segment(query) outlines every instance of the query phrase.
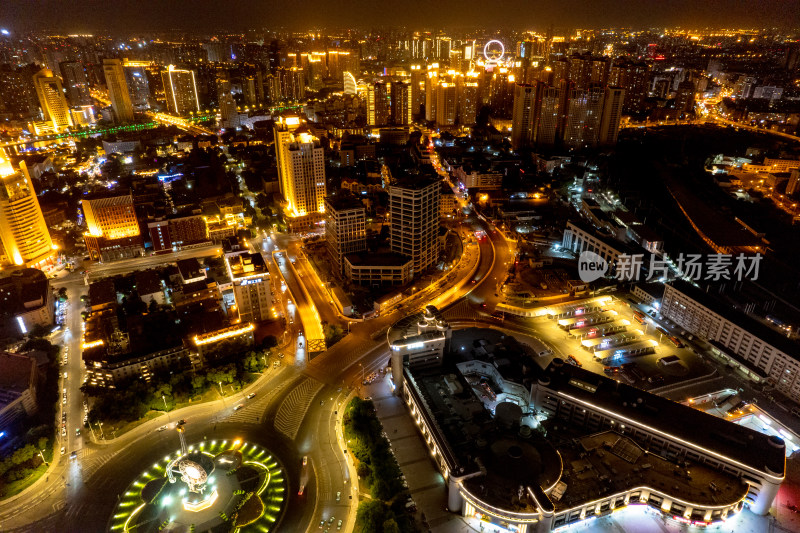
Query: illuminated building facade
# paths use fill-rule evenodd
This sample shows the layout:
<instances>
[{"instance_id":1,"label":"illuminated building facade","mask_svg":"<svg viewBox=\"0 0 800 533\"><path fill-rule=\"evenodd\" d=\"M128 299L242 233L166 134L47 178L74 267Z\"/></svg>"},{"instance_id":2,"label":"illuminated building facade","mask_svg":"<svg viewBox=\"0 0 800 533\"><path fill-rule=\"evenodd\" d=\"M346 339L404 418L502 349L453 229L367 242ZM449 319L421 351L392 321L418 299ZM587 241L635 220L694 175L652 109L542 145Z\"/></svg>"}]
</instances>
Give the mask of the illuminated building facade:
<instances>
[{"instance_id":1,"label":"illuminated building facade","mask_svg":"<svg viewBox=\"0 0 800 533\"><path fill-rule=\"evenodd\" d=\"M46 124L43 128L35 127L36 133L60 132L73 126L72 120L67 101L63 89L60 78L53 75L52 71L43 69L33 76L34 85L41 109L43 118Z\"/></svg>"},{"instance_id":2,"label":"illuminated building facade","mask_svg":"<svg viewBox=\"0 0 800 533\"><path fill-rule=\"evenodd\" d=\"M378 82L367 85L367 124L370 126L382 126L389 124L390 112L389 88L385 82Z\"/></svg>"},{"instance_id":3,"label":"illuminated building facade","mask_svg":"<svg viewBox=\"0 0 800 533\"><path fill-rule=\"evenodd\" d=\"M209 241L206 221L199 215L169 218L148 223L148 230L154 252L158 253L182 249L194 245L205 243Z\"/></svg>"},{"instance_id":4,"label":"illuminated building facade","mask_svg":"<svg viewBox=\"0 0 800 533\"><path fill-rule=\"evenodd\" d=\"M105 261L138 256L143 253L143 242L134 208L134 203L131 194L104 198L82 200L82 206L88 230L84 235L85 242L89 253L93 260Z\"/></svg>"},{"instance_id":5,"label":"illuminated building facade","mask_svg":"<svg viewBox=\"0 0 800 533\"><path fill-rule=\"evenodd\" d=\"M336 269L341 275L344 271L344 263L343 259L346 254L357 253L366 250L366 212L363 203L354 195L346 191L341 191L325 198L325 230L327 247L336 267Z\"/></svg>"},{"instance_id":6,"label":"illuminated building facade","mask_svg":"<svg viewBox=\"0 0 800 533\"><path fill-rule=\"evenodd\" d=\"M458 106L458 92L456 83L453 81L439 81L436 91L436 125L440 127L451 126L455 125L457 116Z\"/></svg>"},{"instance_id":7,"label":"illuminated building facade","mask_svg":"<svg viewBox=\"0 0 800 533\"><path fill-rule=\"evenodd\" d=\"M342 74L343 78L343 91L345 95L355 95L357 91L357 83L353 73L346 71Z\"/></svg>"},{"instance_id":8,"label":"illuminated building facade","mask_svg":"<svg viewBox=\"0 0 800 533\"><path fill-rule=\"evenodd\" d=\"M391 84L391 102L392 122L396 125L407 125L411 124L413 120L412 115L412 85L402 82L396 82Z\"/></svg>"},{"instance_id":9,"label":"illuminated building facade","mask_svg":"<svg viewBox=\"0 0 800 533\"><path fill-rule=\"evenodd\" d=\"M123 66L122 60L118 59L103 59L103 67L108 93L117 122L122 123L132 122L134 119L134 112Z\"/></svg>"},{"instance_id":10,"label":"illuminated building facade","mask_svg":"<svg viewBox=\"0 0 800 533\"><path fill-rule=\"evenodd\" d=\"M262 255L258 253L244 253L233 256L227 257L226 262L228 266L230 278L233 283L235 300L240 323L259 322L269 320L276 317L273 311L273 301L270 288L270 279L268 270Z\"/></svg>"},{"instance_id":11,"label":"illuminated building facade","mask_svg":"<svg viewBox=\"0 0 800 533\"><path fill-rule=\"evenodd\" d=\"M436 179L420 178L399 179L389 187L390 237L391 251L413 259L413 276L417 276L429 268L435 265L439 254L439 243L438 239L441 185Z\"/></svg>"},{"instance_id":12,"label":"illuminated building facade","mask_svg":"<svg viewBox=\"0 0 800 533\"><path fill-rule=\"evenodd\" d=\"M538 127L540 108L538 95L539 91L537 86L526 84L516 84L514 91L514 100L512 118L512 137L511 142L514 150L518 150L524 147L529 147L535 144Z\"/></svg>"},{"instance_id":13,"label":"illuminated building facade","mask_svg":"<svg viewBox=\"0 0 800 533\"><path fill-rule=\"evenodd\" d=\"M174 65L169 65L167 70L162 72L162 79L166 97L167 109L173 114L181 116L188 115L192 112L196 113L200 111L196 79L194 70L177 69Z\"/></svg>"},{"instance_id":14,"label":"illuminated building facade","mask_svg":"<svg viewBox=\"0 0 800 533\"><path fill-rule=\"evenodd\" d=\"M54 253L53 245L25 162L20 160L20 170L15 173L10 163L0 156L0 180L3 184L0 188L0 240L2 244L2 265L31 266L39 265L52 257Z\"/></svg>"},{"instance_id":15,"label":"illuminated building facade","mask_svg":"<svg viewBox=\"0 0 800 533\"><path fill-rule=\"evenodd\" d=\"M317 139L301 124L299 116L286 116L280 118L275 127L275 141L280 190L287 203L286 210L290 217L301 217L316 213L324 213L324 200L326 193L326 185L324 152Z\"/></svg>"}]
</instances>

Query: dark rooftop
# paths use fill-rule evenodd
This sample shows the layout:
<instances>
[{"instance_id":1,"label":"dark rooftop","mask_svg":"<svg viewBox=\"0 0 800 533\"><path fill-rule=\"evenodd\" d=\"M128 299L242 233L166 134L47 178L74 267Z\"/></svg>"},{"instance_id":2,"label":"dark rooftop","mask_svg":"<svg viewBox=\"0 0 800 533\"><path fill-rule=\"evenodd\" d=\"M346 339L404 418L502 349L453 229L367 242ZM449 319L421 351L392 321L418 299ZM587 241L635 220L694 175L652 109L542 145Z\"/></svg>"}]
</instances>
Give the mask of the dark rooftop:
<instances>
[{"instance_id":1,"label":"dark rooftop","mask_svg":"<svg viewBox=\"0 0 800 533\"><path fill-rule=\"evenodd\" d=\"M354 209L363 209L364 206L360 199L347 191L338 191L326 197L325 202L331 206L334 210L338 211Z\"/></svg>"},{"instance_id":2,"label":"dark rooftop","mask_svg":"<svg viewBox=\"0 0 800 533\"><path fill-rule=\"evenodd\" d=\"M386 252L384 253L359 253L347 254L345 258L351 265L359 267L373 266L377 267L386 266L402 266L413 260L410 258L396 253Z\"/></svg>"}]
</instances>

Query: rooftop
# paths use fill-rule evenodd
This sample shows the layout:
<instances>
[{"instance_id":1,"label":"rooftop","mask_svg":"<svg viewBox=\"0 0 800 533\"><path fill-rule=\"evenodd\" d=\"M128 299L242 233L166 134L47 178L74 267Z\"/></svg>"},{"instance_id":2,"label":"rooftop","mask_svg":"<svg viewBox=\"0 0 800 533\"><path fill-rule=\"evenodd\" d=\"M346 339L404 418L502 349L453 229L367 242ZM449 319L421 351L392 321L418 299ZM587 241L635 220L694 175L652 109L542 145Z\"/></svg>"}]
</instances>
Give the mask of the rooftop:
<instances>
[{"instance_id":1,"label":"rooftop","mask_svg":"<svg viewBox=\"0 0 800 533\"><path fill-rule=\"evenodd\" d=\"M325 198L325 203L330 206L334 210L339 211L357 209L364 209L364 206L360 199L347 191L337 191L337 192L326 197Z\"/></svg>"},{"instance_id":2,"label":"rooftop","mask_svg":"<svg viewBox=\"0 0 800 533\"><path fill-rule=\"evenodd\" d=\"M388 252L382 253L358 253L348 254L344 257L353 267L397 267L405 265L413 260L404 255Z\"/></svg>"},{"instance_id":3,"label":"rooftop","mask_svg":"<svg viewBox=\"0 0 800 533\"><path fill-rule=\"evenodd\" d=\"M20 394L29 388L32 382L33 369L36 365L35 359L24 355L5 353L0 353L0 391ZM4 407L1 402L0 407Z\"/></svg>"},{"instance_id":4,"label":"rooftop","mask_svg":"<svg viewBox=\"0 0 800 533\"><path fill-rule=\"evenodd\" d=\"M261 253L243 253L227 259L229 263L231 272L233 279L245 278L250 276L268 274L268 270Z\"/></svg>"}]
</instances>

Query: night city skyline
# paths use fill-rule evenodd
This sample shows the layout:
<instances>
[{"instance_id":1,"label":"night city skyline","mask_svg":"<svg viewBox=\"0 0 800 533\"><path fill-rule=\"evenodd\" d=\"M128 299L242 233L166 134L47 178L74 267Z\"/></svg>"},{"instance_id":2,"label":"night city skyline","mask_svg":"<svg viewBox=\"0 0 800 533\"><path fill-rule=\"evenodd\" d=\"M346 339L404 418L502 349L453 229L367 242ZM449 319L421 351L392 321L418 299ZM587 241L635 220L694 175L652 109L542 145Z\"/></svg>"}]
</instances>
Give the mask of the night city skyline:
<instances>
[{"instance_id":1,"label":"night city skyline","mask_svg":"<svg viewBox=\"0 0 800 533\"><path fill-rule=\"evenodd\" d=\"M556 3L533 4L522 0L504 0L491 5L475 0L417 1L398 3L377 3L366 0L350 0L332 3L321 0L313 0L296 5L273 1L256 2L237 0L222 4L211 0L141 1L120 0L68 2L49 0L36 2L35 6L23 0L9 0L0 5L0 24L23 32L43 28L75 33L108 31L119 32L146 32L176 30L207 33L266 29L302 30L316 28L390 29L405 25L410 29L430 29L448 28L467 30L471 28L529 30L545 31L550 25L560 28L630 28L637 29L679 27L696 30L707 28L792 28L800 24L800 16L795 0L761 0L753 4L736 0L710 0L703 2L688 0L665 0L657 2L634 0L568 0Z\"/></svg>"},{"instance_id":2,"label":"night city skyline","mask_svg":"<svg viewBox=\"0 0 800 533\"><path fill-rule=\"evenodd\" d=\"M796 0L633 1L367 2L8 0L0 3L0 531L15 533L702 533L800 531L800 13Z\"/></svg>"}]
</instances>

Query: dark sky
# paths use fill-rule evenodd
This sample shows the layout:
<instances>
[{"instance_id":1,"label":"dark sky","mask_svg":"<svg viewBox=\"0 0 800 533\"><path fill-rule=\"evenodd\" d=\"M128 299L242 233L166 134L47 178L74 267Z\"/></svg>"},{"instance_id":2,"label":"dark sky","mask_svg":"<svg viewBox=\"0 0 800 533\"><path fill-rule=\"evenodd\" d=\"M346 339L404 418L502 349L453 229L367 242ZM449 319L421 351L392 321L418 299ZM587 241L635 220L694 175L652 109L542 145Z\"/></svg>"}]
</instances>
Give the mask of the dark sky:
<instances>
[{"instance_id":1,"label":"dark sky","mask_svg":"<svg viewBox=\"0 0 800 533\"><path fill-rule=\"evenodd\" d=\"M114 31L138 31L176 29L206 31L272 28L306 29L313 27L366 27L407 25L412 28L431 28L476 26L487 28L545 29L552 24L558 28L627 26L638 27L681 26L695 29L706 27L800 27L800 0L571 0L549 1L513 0L349 0L259 0L0 0L0 26L15 31L44 28L73 32L109 30Z\"/></svg>"}]
</instances>

